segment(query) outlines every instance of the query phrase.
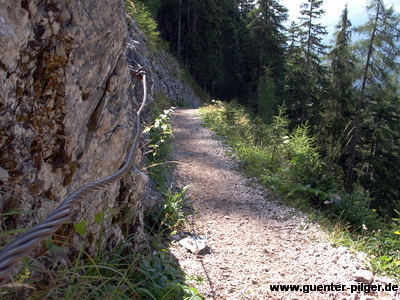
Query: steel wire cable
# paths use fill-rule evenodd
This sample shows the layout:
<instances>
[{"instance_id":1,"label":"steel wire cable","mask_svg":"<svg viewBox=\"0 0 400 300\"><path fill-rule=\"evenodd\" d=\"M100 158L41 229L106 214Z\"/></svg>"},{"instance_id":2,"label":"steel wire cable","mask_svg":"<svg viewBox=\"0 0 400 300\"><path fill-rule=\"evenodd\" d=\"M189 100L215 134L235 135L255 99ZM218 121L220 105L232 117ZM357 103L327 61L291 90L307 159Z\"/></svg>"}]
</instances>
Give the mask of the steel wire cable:
<instances>
[{"instance_id":1,"label":"steel wire cable","mask_svg":"<svg viewBox=\"0 0 400 300\"><path fill-rule=\"evenodd\" d=\"M50 237L54 233L65 223L69 220L72 214L82 201L89 195L97 191L99 191L112 184L124 177L132 167L135 150L141 134L141 114L146 103L147 96L146 73L145 69L142 67L137 70L130 68L131 73L139 78L143 83L143 99L140 107L136 114L136 133L124 164L118 171L109 176L89 183L82 186L65 198L57 208L41 222L34 226L17 237L0 252L0 288L3 286L14 267L20 259L26 255L28 251L32 249L40 242Z\"/></svg>"}]
</instances>

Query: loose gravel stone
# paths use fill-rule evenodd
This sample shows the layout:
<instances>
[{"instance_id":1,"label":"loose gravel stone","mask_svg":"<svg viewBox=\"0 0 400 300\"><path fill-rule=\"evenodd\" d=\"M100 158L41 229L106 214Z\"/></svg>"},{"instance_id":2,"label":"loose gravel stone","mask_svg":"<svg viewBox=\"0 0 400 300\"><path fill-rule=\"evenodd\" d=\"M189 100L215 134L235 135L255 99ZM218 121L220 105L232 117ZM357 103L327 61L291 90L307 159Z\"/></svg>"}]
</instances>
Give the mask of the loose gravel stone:
<instances>
[{"instance_id":1,"label":"loose gravel stone","mask_svg":"<svg viewBox=\"0 0 400 300\"><path fill-rule=\"evenodd\" d=\"M193 233L206 237L208 242L207 252L197 256L176 243L170 249L188 275L188 284L195 286L207 299L372 299L393 299L393 293L365 293L365 290L351 292L349 287L361 284L355 281L355 273L368 269L368 265L346 248L332 246L328 239L328 235L317 224L310 222L305 215L274 200L268 191L258 184L254 179L244 178L238 170L238 165L231 159L225 156L227 148L219 140L213 139L214 134L202 126L196 109L176 110L172 122L174 139L173 144L173 159L177 161L174 178L179 187L190 185L188 192L196 211L190 225ZM282 284L299 285L304 290L294 291L270 291L271 284ZM320 284L325 290L313 291ZM333 289L343 285L349 289Z\"/></svg>"}]
</instances>

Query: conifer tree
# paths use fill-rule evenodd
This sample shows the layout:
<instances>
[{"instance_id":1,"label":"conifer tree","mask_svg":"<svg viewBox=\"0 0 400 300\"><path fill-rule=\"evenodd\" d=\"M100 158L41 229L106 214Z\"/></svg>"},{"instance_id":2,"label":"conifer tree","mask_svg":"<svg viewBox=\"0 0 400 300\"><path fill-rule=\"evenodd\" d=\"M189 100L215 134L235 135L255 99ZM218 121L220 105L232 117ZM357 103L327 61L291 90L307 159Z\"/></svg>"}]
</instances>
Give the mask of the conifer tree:
<instances>
[{"instance_id":1,"label":"conifer tree","mask_svg":"<svg viewBox=\"0 0 400 300\"><path fill-rule=\"evenodd\" d=\"M158 15L158 21L162 35L169 43L173 51L187 67L196 81L214 97L220 97L227 100L232 97L239 95L246 80L245 75L249 72L245 65L245 50L248 43L249 34L245 22L245 13L253 7L250 0L163 0Z\"/></svg>"},{"instance_id":2,"label":"conifer tree","mask_svg":"<svg viewBox=\"0 0 400 300\"><path fill-rule=\"evenodd\" d=\"M343 146L347 143L345 139L349 121L352 114L352 103L354 91L353 87L355 72L355 59L351 49L351 23L348 17L347 3L341 17L339 23L336 27L335 38L335 43L332 49L328 54L330 61L330 97L323 105L324 122L323 126L326 137L324 148L326 148L327 155L329 159L338 161L343 154Z\"/></svg>"},{"instance_id":3,"label":"conifer tree","mask_svg":"<svg viewBox=\"0 0 400 300\"><path fill-rule=\"evenodd\" d=\"M258 2L258 7L252 11L249 25L256 51L258 62L258 78L263 76L264 67L270 68L272 74L278 74L283 67L283 61L286 41L284 22L288 19L287 10L284 6L280 5L278 1L274 0L263 0Z\"/></svg>"},{"instance_id":4,"label":"conifer tree","mask_svg":"<svg viewBox=\"0 0 400 300\"><path fill-rule=\"evenodd\" d=\"M262 83L257 88L260 93L266 86L266 80L270 81L269 86L273 85L278 97L282 98L284 87L285 61L286 39L284 23L288 18L287 9L276 0L259 0L257 7L250 14L249 27L251 35L251 48L252 58L251 62L252 68L252 81L256 82L260 81ZM259 102L266 97L258 95L258 107L265 107L264 104ZM265 78L265 70L268 69L268 74ZM273 112L276 112L277 107L273 107Z\"/></svg>"},{"instance_id":5,"label":"conifer tree","mask_svg":"<svg viewBox=\"0 0 400 300\"><path fill-rule=\"evenodd\" d=\"M361 175L360 173L356 177L356 169L365 171L365 164L362 163L362 150L369 149L370 156L376 156L373 154L378 152L373 149L379 149L380 138L363 131L363 123L371 120L366 116L377 115L373 104L377 102L378 108L385 100L391 102L389 110L398 107L398 83L395 74L399 73L399 65L398 61L400 54L400 47L399 43L400 31L400 17L391 6L388 9L382 0L372 0L367 7L369 20L364 24L355 30L366 37L357 43L357 50L360 58L363 59L359 90L356 99L356 103L354 123L352 133L346 172L345 184L347 192L352 192L354 183L357 177ZM368 176L374 177L371 168L367 172ZM379 132L378 128L374 128L373 132ZM389 120L383 120L384 123Z\"/></svg>"},{"instance_id":6,"label":"conifer tree","mask_svg":"<svg viewBox=\"0 0 400 300\"><path fill-rule=\"evenodd\" d=\"M303 56L300 58L292 57L292 67L295 67L294 71L302 69L304 78L299 82L291 82L296 86L289 86L289 91L297 90L297 99L290 99L292 110L296 111L300 114L292 116L298 118L300 123L304 123L308 119L315 124L319 122L320 105L322 100L322 94L326 85L325 78L325 70L321 63L321 56L324 55L327 47L322 42L323 36L327 34L325 27L321 25L318 21L323 15L325 10L321 9L323 0L310 0L301 5L301 16L299 19L300 23L295 31L301 52L295 51L294 54ZM302 65L294 66L293 63L298 63ZM288 76L297 77L291 75Z\"/></svg>"},{"instance_id":7,"label":"conifer tree","mask_svg":"<svg viewBox=\"0 0 400 300\"><path fill-rule=\"evenodd\" d=\"M362 114L363 119L362 126L362 132L360 138L360 144L362 144L361 158L363 163L358 165L360 171L358 175L362 184L370 193L373 199L372 205L376 208L378 208L388 216L395 216L394 209L400 209L400 191L399 187L400 177L400 173L397 166L400 166L400 102L397 73L392 75L392 84L388 85L383 89L372 89L369 94L368 106Z\"/></svg>"},{"instance_id":8,"label":"conifer tree","mask_svg":"<svg viewBox=\"0 0 400 300\"><path fill-rule=\"evenodd\" d=\"M306 89L306 83L304 73L305 59L300 45L299 26L294 22L292 22L288 30L289 36L289 44L286 56L287 71L285 81L285 92L287 107L287 113L294 125L300 124L302 111L301 105L303 97L307 94Z\"/></svg>"},{"instance_id":9,"label":"conifer tree","mask_svg":"<svg viewBox=\"0 0 400 300\"><path fill-rule=\"evenodd\" d=\"M270 76L271 74L270 70L266 66L264 69L264 74L259 80L258 88L257 93L258 111L258 115L262 118L264 122L268 124L272 123L274 115L277 113L277 109L279 105L276 95L276 87L274 82Z\"/></svg>"},{"instance_id":10,"label":"conifer tree","mask_svg":"<svg viewBox=\"0 0 400 300\"><path fill-rule=\"evenodd\" d=\"M298 25L296 22L292 21L289 28L287 28L288 38L289 42L288 53L290 56L290 51L294 49L297 45L298 47L298 29L299 31Z\"/></svg>"}]
</instances>

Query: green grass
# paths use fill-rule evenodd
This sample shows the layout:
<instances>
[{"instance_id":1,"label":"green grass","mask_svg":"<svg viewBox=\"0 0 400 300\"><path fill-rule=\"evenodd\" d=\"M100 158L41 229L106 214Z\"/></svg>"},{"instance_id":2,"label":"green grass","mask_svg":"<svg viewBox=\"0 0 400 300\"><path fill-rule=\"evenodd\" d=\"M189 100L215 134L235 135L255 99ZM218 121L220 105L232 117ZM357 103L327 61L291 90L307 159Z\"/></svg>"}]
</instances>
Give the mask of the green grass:
<instances>
[{"instance_id":1,"label":"green grass","mask_svg":"<svg viewBox=\"0 0 400 300\"><path fill-rule=\"evenodd\" d=\"M181 76L181 78L204 103L209 103L211 99L210 95L202 88L199 85L185 68L181 68L180 72ZM183 106L181 107L186 107L184 106Z\"/></svg>"},{"instance_id":2,"label":"green grass","mask_svg":"<svg viewBox=\"0 0 400 300\"><path fill-rule=\"evenodd\" d=\"M49 267L32 259L25 259L22 267L12 287L3 289L3 296L18 299L114 299L201 299L199 294L192 288L184 284L185 275L167 248L162 240L153 240L152 252L146 253L139 253L132 251L131 243L134 243L135 236L130 236L110 251L104 251L96 257L92 257L81 248L78 253L76 261L72 266L68 265L63 267L53 265ZM60 262L65 254L60 246L58 250L59 258L53 248L53 260ZM31 277L31 273L35 273L35 278ZM33 291L28 287L35 287Z\"/></svg>"},{"instance_id":3,"label":"green grass","mask_svg":"<svg viewBox=\"0 0 400 300\"><path fill-rule=\"evenodd\" d=\"M1 291L0 299L114 299L153 299L157 300L188 299L197 300L202 298L195 288L186 284L186 274L181 270L177 261L169 250L169 235L180 229L187 221L186 187L175 192L172 188L168 188L166 178L169 172L167 162L169 150L168 138L171 133L168 123L169 116L168 112L164 112L149 125L147 131L150 137L148 158L149 164L153 166L148 174L155 179L163 197L161 205L144 215L145 227L149 245L136 252L135 247L138 243L136 234L125 236L123 240L110 249L103 247L108 242L104 240L106 228L102 227L98 242L91 240L88 230L90 222L83 220L70 225L71 231L69 235L82 237L82 242L75 244L67 237L61 237L59 241L49 239L44 243L43 256L34 258L26 256L18 267L18 271L10 284ZM94 215L94 220L97 225L106 224L104 217L112 214L103 213ZM0 216L3 219L30 212L20 212L7 212ZM90 255L86 250L89 244L95 243L98 248ZM6 239L14 232L10 231L4 233L2 239Z\"/></svg>"},{"instance_id":4,"label":"green grass","mask_svg":"<svg viewBox=\"0 0 400 300\"><path fill-rule=\"evenodd\" d=\"M168 190L167 177L170 172L169 168L170 160L169 162L170 152L170 141L169 139L172 135L172 131L168 122L170 118L170 114L173 110L167 109L158 115L152 123L147 126L144 132L148 133L149 137L147 157L148 162L147 171L150 176L154 181L158 189L164 192Z\"/></svg>"},{"instance_id":5,"label":"green grass","mask_svg":"<svg viewBox=\"0 0 400 300\"><path fill-rule=\"evenodd\" d=\"M147 232L152 235L149 240L150 248L139 251L134 251L137 235L133 234L126 237L116 246L110 249L97 250L95 256L90 255L85 249L88 241L86 222L78 222L73 226L77 234L84 237L83 242L79 245L48 239L45 244L46 250L44 256L35 258L29 257L24 258L19 266L18 274L13 278L13 282L7 285L0 293L0 298L9 299L102 299L183 299L203 299L196 289L185 284L186 278L174 256L168 251L168 234L177 229L186 221L186 213L182 211L186 188L174 193L170 192L164 194L165 200L162 207L156 213L151 216L153 223L147 222ZM67 252L77 254L71 257ZM104 243L100 241L99 246Z\"/></svg>"},{"instance_id":6,"label":"green grass","mask_svg":"<svg viewBox=\"0 0 400 300\"><path fill-rule=\"evenodd\" d=\"M142 1L132 0L125 0L125 10L128 16L137 22L139 29L146 35L149 50L156 53L159 50L168 50L168 43L160 37L160 33L158 30L158 25L153 16L150 8L145 5L152 3L143 3ZM186 69L177 67L176 70L170 68L170 72L177 80L181 80L191 88L195 95L201 99L205 103L209 102L211 98L197 83ZM155 95L155 99L158 103L154 105L156 113L161 113L161 109L166 109L165 106L166 103L163 95ZM188 103L184 99L180 99L177 104L180 107L188 107ZM161 107L158 107L159 103Z\"/></svg>"},{"instance_id":7,"label":"green grass","mask_svg":"<svg viewBox=\"0 0 400 300\"><path fill-rule=\"evenodd\" d=\"M357 250L366 252L369 256L372 268L374 272L391 276L395 278L400 278L400 219L393 219L390 225L386 224L374 209L370 208L371 199L369 195L358 190L350 195L346 193L331 173L332 167L321 159L315 136L311 136L307 125L289 131L289 122L282 108L271 124L266 125L240 105L234 102L226 104L216 100L212 105L208 105L200 109L203 123L224 139L225 143L231 147L233 156L238 160L241 171L248 176L257 178L265 186L286 203L307 213L331 232L333 243L344 245Z\"/></svg>"},{"instance_id":8,"label":"green grass","mask_svg":"<svg viewBox=\"0 0 400 300\"><path fill-rule=\"evenodd\" d=\"M168 47L166 42L160 38L160 33L157 29L157 23L154 19L150 10L143 2L135 0L124 0L126 13L137 23L140 30L145 34L149 48L152 52L156 49L167 49Z\"/></svg>"}]
</instances>

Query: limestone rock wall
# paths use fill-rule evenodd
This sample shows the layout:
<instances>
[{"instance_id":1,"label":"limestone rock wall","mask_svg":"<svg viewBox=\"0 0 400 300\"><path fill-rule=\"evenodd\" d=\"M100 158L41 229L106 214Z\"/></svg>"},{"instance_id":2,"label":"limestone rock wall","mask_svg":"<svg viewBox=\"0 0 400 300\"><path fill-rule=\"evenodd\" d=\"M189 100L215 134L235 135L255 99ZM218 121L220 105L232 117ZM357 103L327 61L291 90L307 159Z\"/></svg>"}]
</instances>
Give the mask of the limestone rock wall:
<instances>
[{"instance_id":1,"label":"limestone rock wall","mask_svg":"<svg viewBox=\"0 0 400 300\"><path fill-rule=\"evenodd\" d=\"M175 106L179 106L183 105L192 108L197 108L201 105L203 101L191 88L184 80L181 68L175 58L167 51L161 49L151 50L149 48L144 35L139 29L134 20L129 20L128 26L129 30L128 41L128 48L127 57L130 64L139 63L150 71L150 81L154 97L164 96Z\"/></svg>"},{"instance_id":2,"label":"limestone rock wall","mask_svg":"<svg viewBox=\"0 0 400 300\"><path fill-rule=\"evenodd\" d=\"M99 0L93 1L71 0L2 0L0 7L0 214L16 211L28 211L22 214L0 215L0 231L31 227L56 207L66 196L85 183L111 174L120 168L130 145L135 127L135 114L141 100L141 85L137 83L134 92L132 85L136 79L130 77L126 55L127 24L122 0ZM111 247L127 233L137 233L137 247L145 246L142 224L143 207L154 204L141 202L149 179L140 172L132 172L128 177L86 200L74 217L74 222L87 221L87 238L90 250L96 245L100 228L108 228L102 240L103 244ZM79 236L75 233L72 223L64 225L54 238L79 244ZM135 159L140 168L143 163L143 152L139 148ZM131 219L129 224L121 222L126 215ZM152 202L157 201L157 196L151 196ZM4 244L8 241L3 239L0 243Z\"/></svg>"}]
</instances>

